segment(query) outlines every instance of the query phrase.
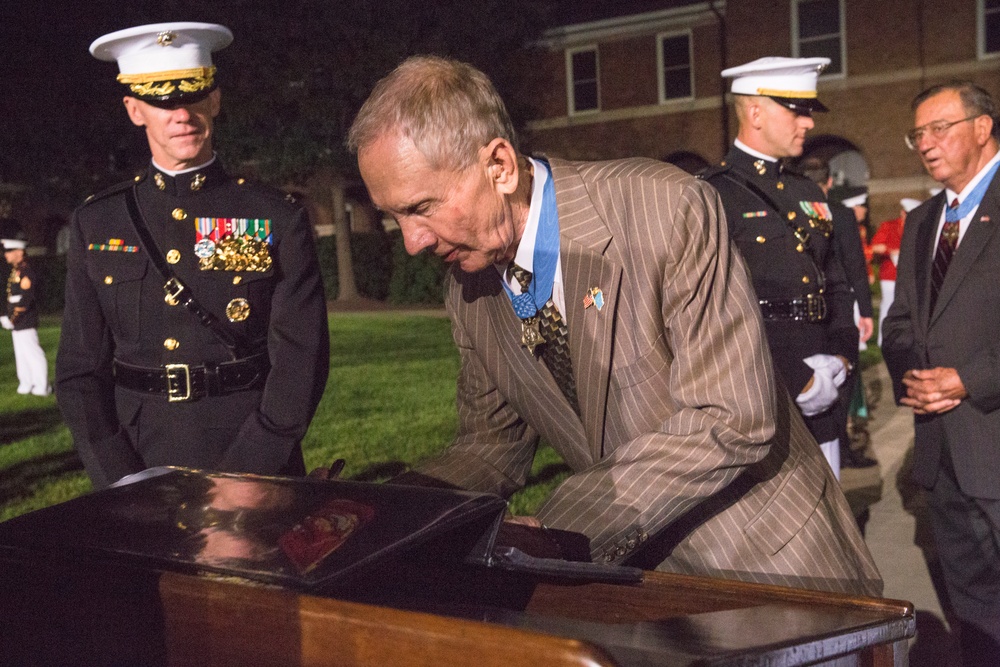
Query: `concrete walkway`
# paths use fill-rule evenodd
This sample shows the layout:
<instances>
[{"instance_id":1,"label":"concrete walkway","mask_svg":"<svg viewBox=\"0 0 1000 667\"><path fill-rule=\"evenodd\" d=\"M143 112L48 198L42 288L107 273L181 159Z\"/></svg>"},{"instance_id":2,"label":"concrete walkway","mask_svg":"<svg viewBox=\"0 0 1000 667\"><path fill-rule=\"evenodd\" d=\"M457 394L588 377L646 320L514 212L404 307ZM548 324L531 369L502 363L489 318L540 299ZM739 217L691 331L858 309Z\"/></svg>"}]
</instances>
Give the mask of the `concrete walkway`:
<instances>
[{"instance_id":1,"label":"concrete walkway","mask_svg":"<svg viewBox=\"0 0 1000 667\"><path fill-rule=\"evenodd\" d=\"M917 639L911 644L910 667L947 667L958 662L952 661L951 638L942 600L945 596L943 586L935 586L940 580L923 490L911 483L909 471L913 449L913 424L911 410L895 406L889 377L884 364L865 370L864 377L870 412L868 430L871 438L869 450L880 463L878 468L843 470L842 483L853 507L869 500L869 518L865 527L866 541L885 581L884 597L911 601L917 612ZM880 499L875 491L881 484Z\"/></svg>"}]
</instances>

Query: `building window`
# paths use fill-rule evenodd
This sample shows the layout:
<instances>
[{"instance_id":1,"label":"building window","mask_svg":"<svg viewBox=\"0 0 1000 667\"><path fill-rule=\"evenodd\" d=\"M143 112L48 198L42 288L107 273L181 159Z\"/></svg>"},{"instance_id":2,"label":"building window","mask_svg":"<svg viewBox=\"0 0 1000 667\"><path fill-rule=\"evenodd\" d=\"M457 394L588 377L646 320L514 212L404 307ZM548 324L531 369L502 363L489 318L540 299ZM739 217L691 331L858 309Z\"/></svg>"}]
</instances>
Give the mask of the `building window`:
<instances>
[{"instance_id":1,"label":"building window","mask_svg":"<svg viewBox=\"0 0 1000 667\"><path fill-rule=\"evenodd\" d=\"M792 0L792 37L793 55L797 57L827 57L832 61L824 71L823 75L842 75L846 73L845 61L844 18L843 0Z\"/></svg>"},{"instance_id":2,"label":"building window","mask_svg":"<svg viewBox=\"0 0 1000 667\"><path fill-rule=\"evenodd\" d=\"M599 110L599 90L598 79L599 65L597 46L566 50L569 114Z\"/></svg>"},{"instance_id":3,"label":"building window","mask_svg":"<svg viewBox=\"0 0 1000 667\"><path fill-rule=\"evenodd\" d=\"M1000 56L1000 0L978 0L977 4L978 24L978 49L979 57L995 57Z\"/></svg>"},{"instance_id":4,"label":"building window","mask_svg":"<svg viewBox=\"0 0 1000 667\"><path fill-rule=\"evenodd\" d=\"M659 98L661 102L678 99L688 99L694 96L692 57L692 41L690 32L659 35L658 40Z\"/></svg>"}]
</instances>

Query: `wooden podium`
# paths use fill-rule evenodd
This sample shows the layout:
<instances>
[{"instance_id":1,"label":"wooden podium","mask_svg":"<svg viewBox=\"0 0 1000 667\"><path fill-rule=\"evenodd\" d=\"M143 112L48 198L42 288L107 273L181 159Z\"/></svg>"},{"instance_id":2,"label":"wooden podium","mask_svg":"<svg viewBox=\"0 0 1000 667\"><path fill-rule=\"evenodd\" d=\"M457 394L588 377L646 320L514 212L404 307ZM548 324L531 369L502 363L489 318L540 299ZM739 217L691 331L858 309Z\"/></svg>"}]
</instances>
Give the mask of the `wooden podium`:
<instances>
[{"instance_id":1,"label":"wooden podium","mask_svg":"<svg viewBox=\"0 0 1000 667\"><path fill-rule=\"evenodd\" d=\"M910 603L646 571L637 583L611 583L484 566L480 563L433 556L440 550L424 550L419 559L412 548L386 552L375 566L331 585L298 590L282 581L263 581L227 573L229 567L187 572L168 558L137 557L119 546L128 542L107 532L120 522L86 513L89 506L115 514L97 493L75 505L69 503L0 524L0 654L4 665L339 666L368 665L432 666L641 665L803 665L824 664L894 667L906 665L907 641L915 632L915 613ZM69 536L90 535L82 519L101 524L109 547L66 543ZM157 539L144 524L143 542ZM210 516L218 527L221 513L217 506ZM113 498L135 499L117 491ZM125 535L136 529L122 524ZM382 507L373 501L376 518Z\"/></svg>"}]
</instances>

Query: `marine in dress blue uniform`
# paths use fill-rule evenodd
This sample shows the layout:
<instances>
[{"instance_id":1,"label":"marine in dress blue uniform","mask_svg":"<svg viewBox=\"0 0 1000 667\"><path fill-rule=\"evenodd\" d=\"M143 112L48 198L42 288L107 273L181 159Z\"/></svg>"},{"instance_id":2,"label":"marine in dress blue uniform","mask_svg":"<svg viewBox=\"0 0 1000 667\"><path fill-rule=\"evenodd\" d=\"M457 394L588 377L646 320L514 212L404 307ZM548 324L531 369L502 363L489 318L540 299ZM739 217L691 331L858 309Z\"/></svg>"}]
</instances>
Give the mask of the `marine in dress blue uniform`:
<instances>
[{"instance_id":1,"label":"marine in dress blue uniform","mask_svg":"<svg viewBox=\"0 0 1000 667\"><path fill-rule=\"evenodd\" d=\"M56 367L57 401L88 473L97 489L151 466L169 465L264 474L305 474L300 444L320 398L328 375L329 347L325 301L311 225L302 206L278 191L230 176L211 149L212 120L218 112L219 94L215 86L211 52L228 44L232 36L226 28L211 24L181 23L142 26L109 34L95 41L90 50L98 58L117 61L129 93L124 102L133 122L145 127L154 159L145 173L88 199L73 215L63 327Z\"/></svg>"},{"instance_id":2,"label":"marine in dress blue uniform","mask_svg":"<svg viewBox=\"0 0 1000 667\"><path fill-rule=\"evenodd\" d=\"M810 180L783 168L782 159L800 155L805 132L812 127L811 112L827 110L816 97L816 80L827 59L764 58L723 72L723 76L732 78L741 132L721 164L702 175L721 195L732 240L748 264L763 316L769 345L777 372L802 410L809 429L821 445L835 473L839 474L837 443L842 415L837 399L838 391L857 362L858 330L853 321L853 298L842 267L834 255L832 215L820 188Z\"/></svg>"},{"instance_id":3,"label":"marine in dress blue uniform","mask_svg":"<svg viewBox=\"0 0 1000 667\"><path fill-rule=\"evenodd\" d=\"M8 231L0 241L6 260L11 267L6 286L6 310L0 319L4 328L11 330L18 384L17 393L30 394L37 396L48 396L51 392L48 377L48 363L37 334L39 322L38 293L38 279L36 273L26 257L26 243L18 229L12 233Z\"/></svg>"}]
</instances>

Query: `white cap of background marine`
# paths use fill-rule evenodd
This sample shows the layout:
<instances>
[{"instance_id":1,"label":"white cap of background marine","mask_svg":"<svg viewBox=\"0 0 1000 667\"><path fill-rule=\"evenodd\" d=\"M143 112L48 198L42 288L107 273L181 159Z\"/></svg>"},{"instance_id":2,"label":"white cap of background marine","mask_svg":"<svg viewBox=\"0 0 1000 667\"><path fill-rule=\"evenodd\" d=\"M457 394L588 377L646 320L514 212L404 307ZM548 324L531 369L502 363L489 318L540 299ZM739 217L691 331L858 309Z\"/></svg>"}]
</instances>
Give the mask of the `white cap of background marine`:
<instances>
[{"instance_id":1,"label":"white cap of background marine","mask_svg":"<svg viewBox=\"0 0 1000 667\"><path fill-rule=\"evenodd\" d=\"M742 65L724 70L721 74L724 78L732 78L731 93L736 94L770 97L780 104L799 113L808 114L814 111L825 112L829 109L818 100L817 83L819 75L831 62L829 58L821 57L799 58L777 57L764 57Z\"/></svg>"},{"instance_id":2,"label":"white cap of background marine","mask_svg":"<svg viewBox=\"0 0 1000 667\"><path fill-rule=\"evenodd\" d=\"M175 22L144 25L117 31L98 38L90 46L90 53L101 60L118 62L119 69L118 81L126 85L130 95L151 103L195 102L210 93L216 86L214 77L216 69L210 54L232 43L232 32L224 26L216 24L189 22Z\"/></svg>"}]
</instances>

